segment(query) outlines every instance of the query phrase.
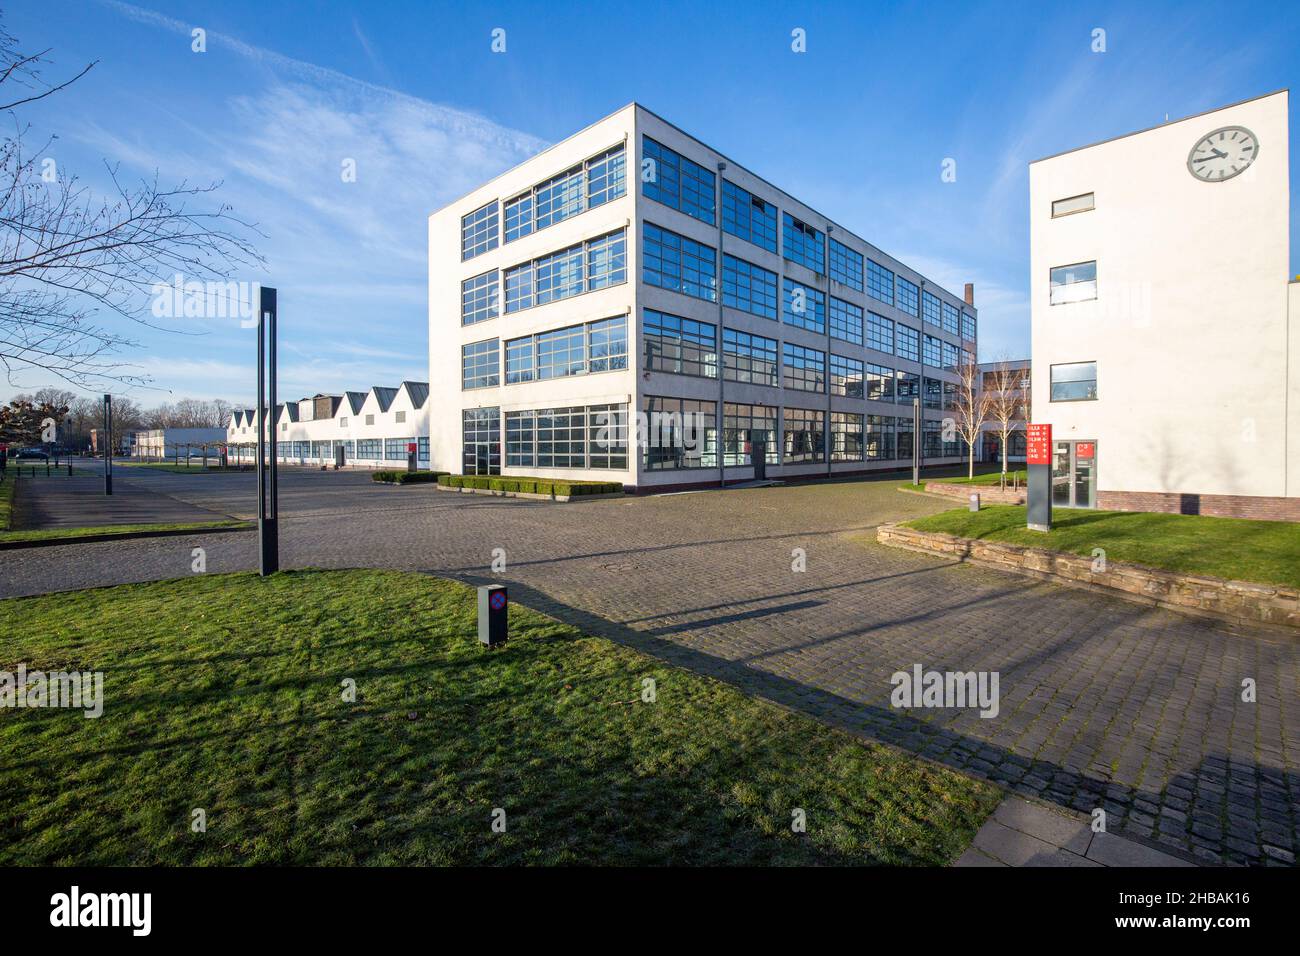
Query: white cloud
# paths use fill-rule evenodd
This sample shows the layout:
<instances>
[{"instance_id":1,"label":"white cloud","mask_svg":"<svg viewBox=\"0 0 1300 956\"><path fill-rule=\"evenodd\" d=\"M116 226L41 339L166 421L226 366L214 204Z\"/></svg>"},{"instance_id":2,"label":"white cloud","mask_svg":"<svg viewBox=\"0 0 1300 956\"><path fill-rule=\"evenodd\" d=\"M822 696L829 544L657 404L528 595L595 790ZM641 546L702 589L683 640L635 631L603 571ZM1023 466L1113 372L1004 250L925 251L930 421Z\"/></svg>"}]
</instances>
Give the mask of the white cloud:
<instances>
[{"instance_id":1,"label":"white cloud","mask_svg":"<svg viewBox=\"0 0 1300 956\"><path fill-rule=\"evenodd\" d=\"M199 183L222 181L216 197L266 234L255 243L268 262L265 273L238 276L279 288L281 353L314 357L281 373L284 387L304 392L337 391L427 377L427 218L429 213L545 147L544 141L470 113L436 104L325 68L293 59L208 30L208 56L225 56L231 82L202 94L157 91L149 114L67 115L58 119L58 132L92 156L105 156L129 175ZM252 399L254 363L243 364L246 342L222 329L200 341L133 329L149 350L139 363L156 376L156 384L180 394L199 386L237 402ZM146 27L190 36L191 24L114 0L101 0L105 6ZM344 160L355 162L356 182L343 181ZM357 38L377 64L377 52L358 29ZM195 353L211 360L194 364Z\"/></svg>"}]
</instances>

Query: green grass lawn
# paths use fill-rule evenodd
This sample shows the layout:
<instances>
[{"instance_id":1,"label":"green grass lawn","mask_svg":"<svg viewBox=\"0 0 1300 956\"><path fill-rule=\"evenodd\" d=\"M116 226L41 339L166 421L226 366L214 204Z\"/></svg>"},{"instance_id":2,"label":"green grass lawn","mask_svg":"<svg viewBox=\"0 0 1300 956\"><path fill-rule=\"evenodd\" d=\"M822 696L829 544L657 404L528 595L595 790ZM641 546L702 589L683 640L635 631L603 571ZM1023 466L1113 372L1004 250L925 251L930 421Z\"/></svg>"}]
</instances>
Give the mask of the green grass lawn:
<instances>
[{"instance_id":1,"label":"green grass lawn","mask_svg":"<svg viewBox=\"0 0 1300 956\"><path fill-rule=\"evenodd\" d=\"M253 523L240 519L226 518L211 521L179 523L113 525L47 529L8 530L0 532L0 543L15 543L55 539L91 537L113 534L150 532L199 531L232 527L253 527Z\"/></svg>"},{"instance_id":2,"label":"green grass lawn","mask_svg":"<svg viewBox=\"0 0 1300 956\"><path fill-rule=\"evenodd\" d=\"M5 480L0 483L0 534L7 532L11 525L13 518L16 481L12 476L7 476Z\"/></svg>"},{"instance_id":3,"label":"green grass lawn","mask_svg":"<svg viewBox=\"0 0 1300 956\"><path fill-rule=\"evenodd\" d=\"M308 571L273 575L199 575L182 580L0 601L5 637L0 665L104 671L104 715L97 720L69 711L0 709L0 864L944 864L960 853L1001 797L996 788L844 733L517 606L511 608L512 641L492 652L476 644L474 590L421 575L375 571ZM206 810L207 833L190 832L194 808ZM491 831L493 808L506 810L506 832ZM807 833L790 831L795 808L806 812ZM657 701L640 700L646 677L656 680ZM344 680L356 681L356 703L341 699Z\"/></svg>"},{"instance_id":4,"label":"green grass lawn","mask_svg":"<svg viewBox=\"0 0 1300 956\"><path fill-rule=\"evenodd\" d=\"M1027 530L1024 506L988 506L975 514L966 510L947 511L909 522L908 526L927 531L944 532L962 537L994 540L1090 556L1094 548L1104 548L1108 560L1128 562L1167 570L1300 588L1300 525L1293 523L1173 514L1054 509L1052 531L1044 533Z\"/></svg>"},{"instance_id":5,"label":"green grass lawn","mask_svg":"<svg viewBox=\"0 0 1300 956\"><path fill-rule=\"evenodd\" d=\"M960 477L945 478L941 479L944 483L955 484L1000 485L1001 471L993 471L982 474L978 473L972 478L966 476L964 471ZM1010 487L1014 476L1018 477L1019 485L1023 488L1027 479L1027 470L1008 470L1007 475L1007 483Z\"/></svg>"}]
</instances>

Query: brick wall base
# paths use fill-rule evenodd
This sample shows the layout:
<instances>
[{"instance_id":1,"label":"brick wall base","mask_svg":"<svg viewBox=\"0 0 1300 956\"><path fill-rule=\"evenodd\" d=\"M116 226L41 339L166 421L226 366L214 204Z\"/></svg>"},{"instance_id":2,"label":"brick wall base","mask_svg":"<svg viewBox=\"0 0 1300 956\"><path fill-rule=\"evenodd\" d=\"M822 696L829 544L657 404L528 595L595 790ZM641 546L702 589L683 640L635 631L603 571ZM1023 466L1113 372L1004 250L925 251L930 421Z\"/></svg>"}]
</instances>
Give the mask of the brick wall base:
<instances>
[{"instance_id":1,"label":"brick wall base","mask_svg":"<svg viewBox=\"0 0 1300 956\"><path fill-rule=\"evenodd\" d=\"M1157 512L1282 521L1300 522L1300 497L1279 497L1111 491L1099 490L1097 494L1097 507L1102 510Z\"/></svg>"}]
</instances>

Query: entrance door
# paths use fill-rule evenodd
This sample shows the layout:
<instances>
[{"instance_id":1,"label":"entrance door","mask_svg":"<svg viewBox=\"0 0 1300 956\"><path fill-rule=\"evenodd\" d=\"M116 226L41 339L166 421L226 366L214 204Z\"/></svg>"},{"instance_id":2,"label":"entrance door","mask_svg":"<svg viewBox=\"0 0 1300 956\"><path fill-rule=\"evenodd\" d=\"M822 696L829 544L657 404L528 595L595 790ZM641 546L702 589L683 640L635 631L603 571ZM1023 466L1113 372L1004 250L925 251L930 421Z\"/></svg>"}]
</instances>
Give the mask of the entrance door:
<instances>
[{"instance_id":1,"label":"entrance door","mask_svg":"<svg viewBox=\"0 0 1300 956\"><path fill-rule=\"evenodd\" d=\"M1054 443L1052 474L1052 501L1054 507L1083 508L1096 508L1096 441L1059 441Z\"/></svg>"},{"instance_id":2,"label":"entrance door","mask_svg":"<svg viewBox=\"0 0 1300 956\"><path fill-rule=\"evenodd\" d=\"M766 440L767 434L764 430L754 429L750 431L750 454L753 471L754 480L765 480L766 452Z\"/></svg>"}]
</instances>

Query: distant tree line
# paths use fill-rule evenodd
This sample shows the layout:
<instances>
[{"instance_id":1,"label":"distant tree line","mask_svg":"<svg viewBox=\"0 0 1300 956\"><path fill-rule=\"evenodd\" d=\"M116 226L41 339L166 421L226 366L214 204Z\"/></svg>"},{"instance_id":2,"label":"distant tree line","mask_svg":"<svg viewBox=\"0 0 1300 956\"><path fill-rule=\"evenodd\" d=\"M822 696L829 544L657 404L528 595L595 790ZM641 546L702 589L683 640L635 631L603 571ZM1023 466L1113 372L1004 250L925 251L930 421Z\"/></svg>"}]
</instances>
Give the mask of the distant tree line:
<instances>
[{"instance_id":1,"label":"distant tree line","mask_svg":"<svg viewBox=\"0 0 1300 956\"><path fill-rule=\"evenodd\" d=\"M0 440L16 446L41 444L41 422L52 417L57 423L57 444L77 451L89 446L91 429L103 429L103 396L86 397L69 390L51 387L28 394L18 394L6 405L0 407ZM148 408L127 397L112 396L114 447L120 447L123 434L135 431L168 428L226 427L235 405L227 401L186 398Z\"/></svg>"}]
</instances>

